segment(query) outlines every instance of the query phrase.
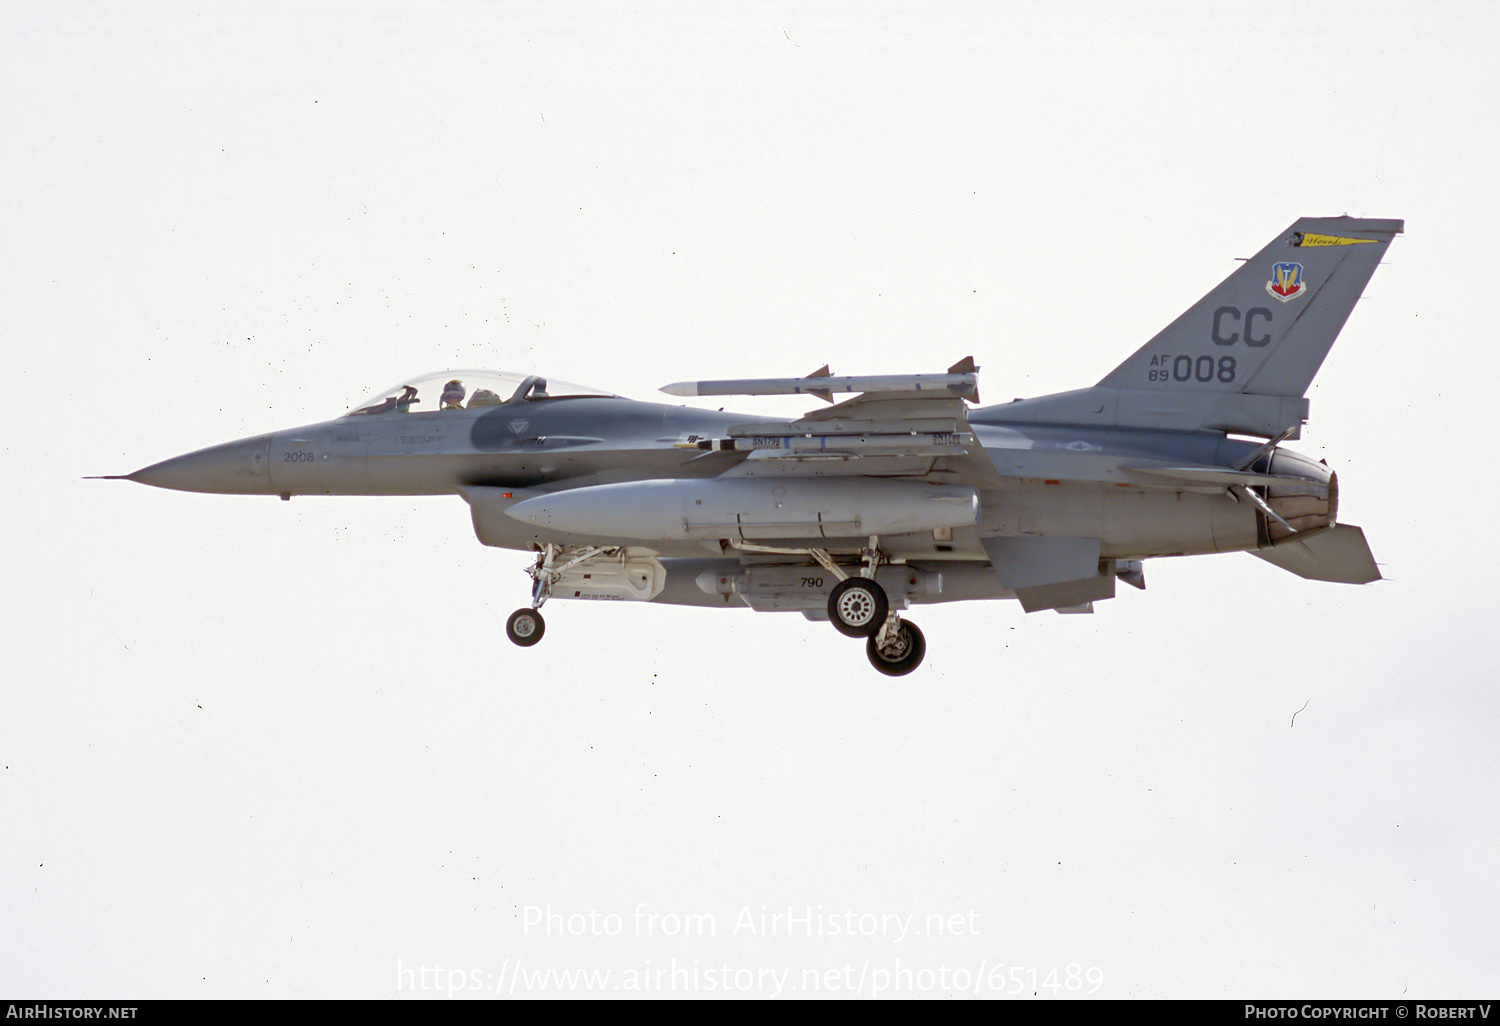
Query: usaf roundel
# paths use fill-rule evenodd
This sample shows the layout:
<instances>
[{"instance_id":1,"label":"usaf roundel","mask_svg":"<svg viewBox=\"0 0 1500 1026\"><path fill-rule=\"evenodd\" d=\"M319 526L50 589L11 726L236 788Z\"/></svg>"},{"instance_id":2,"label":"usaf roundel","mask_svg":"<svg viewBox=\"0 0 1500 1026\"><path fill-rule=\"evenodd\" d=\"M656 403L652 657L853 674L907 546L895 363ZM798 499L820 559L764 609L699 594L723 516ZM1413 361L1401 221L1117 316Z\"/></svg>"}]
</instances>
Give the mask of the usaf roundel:
<instances>
[{"instance_id":1,"label":"usaf roundel","mask_svg":"<svg viewBox=\"0 0 1500 1026\"><path fill-rule=\"evenodd\" d=\"M1288 302L1305 291L1304 269L1302 264L1293 262L1279 262L1272 265L1271 276L1265 287L1267 292L1279 301Z\"/></svg>"}]
</instances>

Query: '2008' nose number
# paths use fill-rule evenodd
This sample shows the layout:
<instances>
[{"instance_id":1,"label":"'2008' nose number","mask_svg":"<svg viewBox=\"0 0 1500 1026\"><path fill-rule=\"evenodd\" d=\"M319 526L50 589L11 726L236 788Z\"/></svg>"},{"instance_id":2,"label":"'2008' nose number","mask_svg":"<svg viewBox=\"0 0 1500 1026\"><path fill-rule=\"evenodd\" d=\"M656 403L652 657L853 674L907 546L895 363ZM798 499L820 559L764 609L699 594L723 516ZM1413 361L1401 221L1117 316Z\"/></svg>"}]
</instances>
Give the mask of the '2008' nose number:
<instances>
[{"instance_id":1,"label":"'2008' nose number","mask_svg":"<svg viewBox=\"0 0 1500 1026\"><path fill-rule=\"evenodd\" d=\"M314 453L306 451L290 451L284 454L283 462L314 462L316 458Z\"/></svg>"}]
</instances>

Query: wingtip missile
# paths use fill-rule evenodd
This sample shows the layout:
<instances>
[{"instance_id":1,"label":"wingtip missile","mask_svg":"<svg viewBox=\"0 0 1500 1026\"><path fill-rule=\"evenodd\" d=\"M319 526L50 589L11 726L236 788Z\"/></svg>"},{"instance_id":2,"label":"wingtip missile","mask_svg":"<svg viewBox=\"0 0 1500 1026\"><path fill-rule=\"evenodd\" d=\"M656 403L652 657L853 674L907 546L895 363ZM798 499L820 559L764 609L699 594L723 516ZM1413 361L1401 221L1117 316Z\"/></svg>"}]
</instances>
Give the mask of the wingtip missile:
<instances>
[{"instance_id":1,"label":"wingtip missile","mask_svg":"<svg viewBox=\"0 0 1500 1026\"><path fill-rule=\"evenodd\" d=\"M830 402L834 393L907 392L933 392L966 398L978 403L976 369L942 374L876 375L871 376L831 375L825 367L803 378L735 379L677 382L661 387L660 391L677 396L766 395L813 395ZM967 358L957 366L972 365L972 359Z\"/></svg>"},{"instance_id":2,"label":"wingtip missile","mask_svg":"<svg viewBox=\"0 0 1500 1026\"><path fill-rule=\"evenodd\" d=\"M826 402L831 404L833 401L833 395L832 391L825 389L810 389L809 393ZM825 363L818 369L806 376L810 379L813 378L827 377L831 377L831 371L829 365Z\"/></svg>"}]
</instances>

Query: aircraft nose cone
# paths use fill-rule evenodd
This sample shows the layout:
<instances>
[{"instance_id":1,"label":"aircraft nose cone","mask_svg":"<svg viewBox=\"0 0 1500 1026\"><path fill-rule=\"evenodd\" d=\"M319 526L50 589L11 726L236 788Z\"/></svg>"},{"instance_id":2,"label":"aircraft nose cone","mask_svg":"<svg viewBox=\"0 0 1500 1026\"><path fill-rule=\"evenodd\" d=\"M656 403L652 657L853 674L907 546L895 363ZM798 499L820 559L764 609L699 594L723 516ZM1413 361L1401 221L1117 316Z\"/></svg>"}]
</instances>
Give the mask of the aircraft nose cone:
<instances>
[{"instance_id":1,"label":"aircraft nose cone","mask_svg":"<svg viewBox=\"0 0 1500 1026\"><path fill-rule=\"evenodd\" d=\"M269 447L271 438L269 434L211 447L162 461L125 476L130 480L156 487L197 492L232 494L270 494L272 490L268 466Z\"/></svg>"}]
</instances>

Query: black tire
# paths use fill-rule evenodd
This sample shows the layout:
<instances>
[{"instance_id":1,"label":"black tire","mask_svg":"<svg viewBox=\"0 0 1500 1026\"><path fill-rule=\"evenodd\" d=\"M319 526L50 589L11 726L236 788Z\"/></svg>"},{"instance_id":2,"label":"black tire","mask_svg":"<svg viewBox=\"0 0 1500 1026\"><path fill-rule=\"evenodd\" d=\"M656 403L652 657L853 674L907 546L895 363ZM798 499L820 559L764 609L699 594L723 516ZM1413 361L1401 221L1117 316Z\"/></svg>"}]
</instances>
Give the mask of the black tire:
<instances>
[{"instance_id":1,"label":"black tire","mask_svg":"<svg viewBox=\"0 0 1500 1026\"><path fill-rule=\"evenodd\" d=\"M869 637L877 633L884 624L888 611L888 600L884 589L875 581L860 577L852 577L844 580L833 588L828 598L827 609L831 621L842 634L852 637Z\"/></svg>"},{"instance_id":2,"label":"black tire","mask_svg":"<svg viewBox=\"0 0 1500 1026\"><path fill-rule=\"evenodd\" d=\"M899 626L897 636L892 645L883 653L876 643L876 637L870 637L867 642L867 656L872 666L880 672L889 676L902 676L913 672L922 662L925 656L925 639L921 631L911 622L903 620Z\"/></svg>"},{"instance_id":3,"label":"black tire","mask_svg":"<svg viewBox=\"0 0 1500 1026\"><path fill-rule=\"evenodd\" d=\"M518 646L529 647L540 641L545 632L545 622L538 609L522 608L513 612L507 620L506 633L510 640Z\"/></svg>"}]
</instances>

